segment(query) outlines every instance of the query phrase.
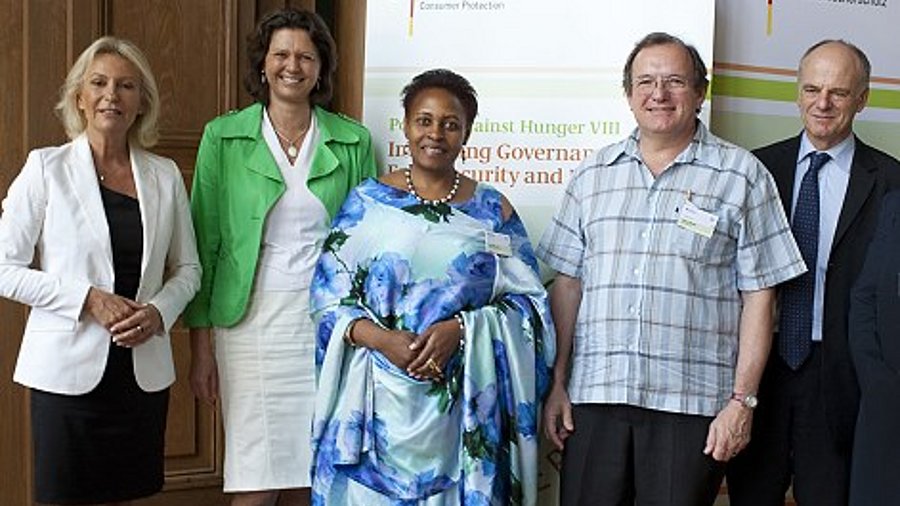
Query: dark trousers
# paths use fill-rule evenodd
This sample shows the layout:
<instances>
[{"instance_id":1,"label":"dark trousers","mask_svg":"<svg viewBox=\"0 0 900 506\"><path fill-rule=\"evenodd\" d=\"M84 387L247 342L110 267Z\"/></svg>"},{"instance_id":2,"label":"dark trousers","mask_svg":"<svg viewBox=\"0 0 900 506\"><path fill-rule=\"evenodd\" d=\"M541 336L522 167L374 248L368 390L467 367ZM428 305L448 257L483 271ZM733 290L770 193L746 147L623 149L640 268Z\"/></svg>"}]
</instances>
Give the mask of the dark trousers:
<instances>
[{"instance_id":1,"label":"dark trousers","mask_svg":"<svg viewBox=\"0 0 900 506\"><path fill-rule=\"evenodd\" d=\"M724 474L724 466L702 453L711 421L709 417L669 413L622 405L587 404L573 406L574 433L566 440L561 475L561 506L701 506L713 504Z\"/></svg>"},{"instance_id":2,"label":"dark trousers","mask_svg":"<svg viewBox=\"0 0 900 506\"><path fill-rule=\"evenodd\" d=\"M822 358L821 345L814 344L811 356L799 370L794 371L787 367L779 357L773 355L768 364L760 387L758 407L754 415L751 442L745 450L728 464L727 481L731 506L783 506L786 492L793 478L793 493L798 506L846 506L848 502L850 455L840 451L833 442L826 419L820 382Z\"/></svg>"}]
</instances>

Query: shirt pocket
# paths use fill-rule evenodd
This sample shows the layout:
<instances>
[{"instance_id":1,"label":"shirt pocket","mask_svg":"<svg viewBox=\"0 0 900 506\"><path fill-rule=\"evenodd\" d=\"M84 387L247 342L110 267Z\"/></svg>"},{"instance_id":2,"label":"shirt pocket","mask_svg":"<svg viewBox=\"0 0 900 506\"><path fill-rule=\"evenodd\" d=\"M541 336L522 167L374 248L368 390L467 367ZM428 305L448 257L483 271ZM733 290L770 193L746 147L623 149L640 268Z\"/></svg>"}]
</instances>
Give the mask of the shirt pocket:
<instances>
[{"instance_id":1,"label":"shirt pocket","mask_svg":"<svg viewBox=\"0 0 900 506\"><path fill-rule=\"evenodd\" d=\"M676 219L673 243L675 255L701 264L718 265L729 264L734 261L736 254L736 240L728 233L729 225L729 219L717 210L700 208L704 211L714 214L718 217L712 236L708 237L679 226Z\"/></svg>"}]
</instances>

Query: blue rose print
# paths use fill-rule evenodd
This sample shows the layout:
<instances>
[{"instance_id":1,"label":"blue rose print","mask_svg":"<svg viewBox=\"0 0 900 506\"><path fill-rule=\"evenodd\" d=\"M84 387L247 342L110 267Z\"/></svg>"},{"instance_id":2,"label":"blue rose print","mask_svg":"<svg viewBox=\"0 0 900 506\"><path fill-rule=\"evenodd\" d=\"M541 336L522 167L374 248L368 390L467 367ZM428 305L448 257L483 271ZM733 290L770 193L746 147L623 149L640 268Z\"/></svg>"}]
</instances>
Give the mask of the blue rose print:
<instances>
[{"instance_id":1,"label":"blue rose print","mask_svg":"<svg viewBox=\"0 0 900 506\"><path fill-rule=\"evenodd\" d=\"M396 253L385 253L370 264L368 275L364 283L365 303L372 311L383 319L393 315L400 300L404 297L404 293L410 277L410 267L408 261Z\"/></svg>"},{"instance_id":2,"label":"blue rose print","mask_svg":"<svg viewBox=\"0 0 900 506\"><path fill-rule=\"evenodd\" d=\"M349 193L337 215L332 222L333 228L346 230L356 226L363 217L365 213L365 207L359 188L353 190Z\"/></svg>"},{"instance_id":3,"label":"blue rose print","mask_svg":"<svg viewBox=\"0 0 900 506\"><path fill-rule=\"evenodd\" d=\"M516 420L517 424L517 430L523 437L530 438L534 437L537 432L537 413L538 411L536 403L532 402L523 402L518 404Z\"/></svg>"}]
</instances>

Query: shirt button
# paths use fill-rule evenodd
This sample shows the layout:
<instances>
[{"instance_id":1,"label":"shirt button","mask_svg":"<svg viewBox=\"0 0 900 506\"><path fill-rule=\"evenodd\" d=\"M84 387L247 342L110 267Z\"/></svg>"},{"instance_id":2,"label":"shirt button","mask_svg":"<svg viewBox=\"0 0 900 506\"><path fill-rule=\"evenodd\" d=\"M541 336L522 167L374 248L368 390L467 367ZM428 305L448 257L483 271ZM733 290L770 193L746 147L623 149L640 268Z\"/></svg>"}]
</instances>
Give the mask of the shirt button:
<instances>
[{"instance_id":1,"label":"shirt button","mask_svg":"<svg viewBox=\"0 0 900 506\"><path fill-rule=\"evenodd\" d=\"M639 268L635 268L634 270L633 268L633 274L636 276L640 274L640 270Z\"/></svg>"},{"instance_id":2,"label":"shirt button","mask_svg":"<svg viewBox=\"0 0 900 506\"><path fill-rule=\"evenodd\" d=\"M643 239L646 239L648 237L648 233L645 231L640 233L640 237Z\"/></svg>"}]
</instances>

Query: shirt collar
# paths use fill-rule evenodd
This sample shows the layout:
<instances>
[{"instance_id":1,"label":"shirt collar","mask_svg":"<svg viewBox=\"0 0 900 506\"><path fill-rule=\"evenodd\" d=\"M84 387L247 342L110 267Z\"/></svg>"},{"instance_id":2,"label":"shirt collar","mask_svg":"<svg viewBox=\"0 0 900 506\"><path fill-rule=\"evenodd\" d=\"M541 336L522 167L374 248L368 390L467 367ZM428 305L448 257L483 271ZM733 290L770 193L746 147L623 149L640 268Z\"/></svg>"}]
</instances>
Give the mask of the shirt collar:
<instances>
[{"instance_id":1,"label":"shirt collar","mask_svg":"<svg viewBox=\"0 0 900 506\"><path fill-rule=\"evenodd\" d=\"M710 141L711 134L703 122L698 119L692 141L688 145L674 160L672 164L701 164L716 167L720 166L719 161L720 155L715 143ZM614 145L609 149L604 151L599 161L603 164L611 165L624 156L637 160L641 159L639 147L640 130L636 127L627 138Z\"/></svg>"},{"instance_id":2,"label":"shirt collar","mask_svg":"<svg viewBox=\"0 0 900 506\"><path fill-rule=\"evenodd\" d=\"M852 133L839 143L827 150L821 151L830 155L832 161L842 171L849 173L852 162L852 157L855 150L855 137ZM809 139L807 133L804 131L801 136L800 147L798 151L798 157L796 162L798 165L806 159L811 154L818 151Z\"/></svg>"}]
</instances>

